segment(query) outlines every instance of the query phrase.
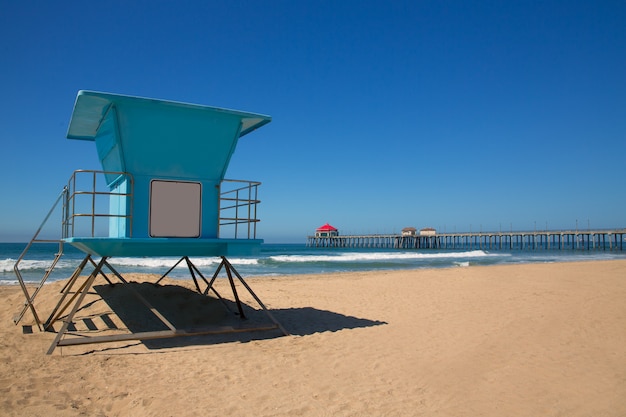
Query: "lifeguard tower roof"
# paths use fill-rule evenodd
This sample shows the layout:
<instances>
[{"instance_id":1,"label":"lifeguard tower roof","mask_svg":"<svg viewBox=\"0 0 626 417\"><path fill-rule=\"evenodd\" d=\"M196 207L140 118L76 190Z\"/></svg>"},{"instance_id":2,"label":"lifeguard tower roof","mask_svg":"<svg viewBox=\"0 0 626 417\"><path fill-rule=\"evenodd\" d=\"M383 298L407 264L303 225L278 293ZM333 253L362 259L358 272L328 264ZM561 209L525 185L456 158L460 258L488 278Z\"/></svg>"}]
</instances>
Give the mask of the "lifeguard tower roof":
<instances>
[{"instance_id":1,"label":"lifeguard tower roof","mask_svg":"<svg viewBox=\"0 0 626 417\"><path fill-rule=\"evenodd\" d=\"M106 256L195 255L223 255L244 252L263 241L256 239L221 239L219 230L220 210L220 187L239 138L270 122L272 118L264 115L193 104L90 91L79 91L76 100L67 135L69 139L94 141L108 186L127 199L117 198L110 207L109 237L71 236L65 240L85 252Z\"/></svg>"},{"instance_id":2,"label":"lifeguard tower roof","mask_svg":"<svg viewBox=\"0 0 626 417\"><path fill-rule=\"evenodd\" d=\"M67 138L96 141L99 157L104 171L118 171L129 172L134 175L153 174L191 178L205 178L222 179L239 138L270 122L272 117L262 115L199 105L90 91L79 91L69 126Z\"/></svg>"}]
</instances>

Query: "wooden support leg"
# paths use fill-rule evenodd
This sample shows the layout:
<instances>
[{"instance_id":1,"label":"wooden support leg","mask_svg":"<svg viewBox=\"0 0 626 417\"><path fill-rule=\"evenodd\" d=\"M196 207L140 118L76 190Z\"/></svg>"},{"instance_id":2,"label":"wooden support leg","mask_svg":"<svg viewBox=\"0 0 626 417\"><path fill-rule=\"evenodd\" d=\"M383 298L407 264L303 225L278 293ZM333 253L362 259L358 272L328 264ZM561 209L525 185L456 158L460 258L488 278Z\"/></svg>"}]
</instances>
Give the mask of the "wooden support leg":
<instances>
[{"instance_id":1,"label":"wooden support leg","mask_svg":"<svg viewBox=\"0 0 626 417\"><path fill-rule=\"evenodd\" d=\"M190 259L187 259L188 264L195 272L204 282L207 286L209 285L209 281L208 281L197 267L192 263ZM202 293L204 292L199 292Z\"/></svg>"},{"instance_id":2,"label":"wooden support leg","mask_svg":"<svg viewBox=\"0 0 626 417\"><path fill-rule=\"evenodd\" d=\"M232 270L242 284L253 297L256 301L273 323L277 325L279 329L283 332L284 335L288 336L290 334L286 330L274 317L259 298L235 269L223 255L222 257L223 263L226 264L227 270Z\"/></svg>"},{"instance_id":3,"label":"wooden support leg","mask_svg":"<svg viewBox=\"0 0 626 417\"><path fill-rule=\"evenodd\" d=\"M204 295L208 294L208 291L212 289L214 281L215 281L220 272L224 265L224 264L223 260L219 265L207 287L204 292Z\"/></svg>"},{"instance_id":4,"label":"wooden support leg","mask_svg":"<svg viewBox=\"0 0 626 417\"><path fill-rule=\"evenodd\" d=\"M195 272L205 283L207 287L204 291L200 291L200 293L206 296L210 290L213 292L228 311L232 313L232 311L228 305L221 296L216 289L212 286L216 277L217 277L222 266L221 263L217 271L210 282L206 279L199 269L188 259L188 264Z\"/></svg>"},{"instance_id":5,"label":"wooden support leg","mask_svg":"<svg viewBox=\"0 0 626 417\"><path fill-rule=\"evenodd\" d=\"M108 277L101 269L99 273L111 286L114 285ZM94 267L94 269L97 265L94 260L90 258L90 261ZM105 266L109 264L105 262Z\"/></svg>"},{"instance_id":6,"label":"wooden support leg","mask_svg":"<svg viewBox=\"0 0 626 417\"><path fill-rule=\"evenodd\" d=\"M202 294L202 292L200 288L194 272L194 268L191 266L193 265L190 260L186 255L184 258L187 264L188 268L189 271L195 285L196 289L198 293Z\"/></svg>"},{"instance_id":7,"label":"wooden support leg","mask_svg":"<svg viewBox=\"0 0 626 417\"><path fill-rule=\"evenodd\" d=\"M235 300L236 300L236 304L238 308L239 314L242 319L246 319L236 288L232 275L231 271L232 265L231 265L226 261L224 257L222 257L223 260L225 264L225 268Z\"/></svg>"},{"instance_id":8,"label":"wooden support leg","mask_svg":"<svg viewBox=\"0 0 626 417\"><path fill-rule=\"evenodd\" d=\"M108 262L109 261L105 261L104 264L122 283L126 284L128 283L122 276L122 275L117 272ZM108 282L112 285L113 285L110 281Z\"/></svg>"},{"instance_id":9,"label":"wooden support leg","mask_svg":"<svg viewBox=\"0 0 626 417\"><path fill-rule=\"evenodd\" d=\"M87 263L91 258L91 255L87 255L83 260L80 265L76 268L72 275L66 283L63 288L61 292L62 295L57 304L46 321L44 325L44 330L48 330L52 325L65 310L67 307L76 296L75 294L60 311L58 311L75 284L85 267ZM81 286L77 292L81 292L82 286Z\"/></svg>"},{"instance_id":10,"label":"wooden support leg","mask_svg":"<svg viewBox=\"0 0 626 417\"><path fill-rule=\"evenodd\" d=\"M85 257L74 271L72 275L69 280L65 283L64 287L62 288L60 292L62 293L66 292L68 286L73 285L73 281L78 277L85 267L87 263L91 260L91 255L87 254Z\"/></svg>"},{"instance_id":11,"label":"wooden support leg","mask_svg":"<svg viewBox=\"0 0 626 417\"><path fill-rule=\"evenodd\" d=\"M102 257L100 261L83 286L81 290L78 294L80 294L73 307L68 315L65 320L62 326L46 354L52 354L54 350L72 322L74 316L80 307L86 295L89 291L94 282L96 277L99 273L106 261L106 257Z\"/></svg>"},{"instance_id":12,"label":"wooden support leg","mask_svg":"<svg viewBox=\"0 0 626 417\"><path fill-rule=\"evenodd\" d=\"M172 267L155 282L154 285L158 285L167 275L179 265L186 257L183 257L177 261Z\"/></svg>"}]
</instances>

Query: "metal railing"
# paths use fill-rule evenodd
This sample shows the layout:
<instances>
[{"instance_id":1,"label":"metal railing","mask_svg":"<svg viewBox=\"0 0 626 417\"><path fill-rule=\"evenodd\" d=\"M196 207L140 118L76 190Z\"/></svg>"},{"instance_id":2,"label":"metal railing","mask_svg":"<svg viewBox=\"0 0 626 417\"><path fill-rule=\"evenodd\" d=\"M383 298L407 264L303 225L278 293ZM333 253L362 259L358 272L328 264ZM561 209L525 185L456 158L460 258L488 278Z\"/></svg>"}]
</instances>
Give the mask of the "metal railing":
<instances>
[{"instance_id":1,"label":"metal railing","mask_svg":"<svg viewBox=\"0 0 626 417\"><path fill-rule=\"evenodd\" d=\"M131 174L124 172L118 172L87 170L78 170L73 173L68 183L63 204L62 227L62 238L81 236L81 237L105 235L108 230L106 226L111 218L125 219L128 224L128 237L132 237L132 227L133 179ZM257 216L257 205L261 202L258 198L258 186L262 183L253 181L224 179L220 185L219 210L219 237L224 237L256 239L256 224L260 221ZM110 198L126 199L129 209L122 213L111 213ZM119 191L115 186L115 182L112 187L107 186L106 178L117 178L116 182L120 183L124 181L129 182L125 192Z\"/></svg>"},{"instance_id":2,"label":"metal railing","mask_svg":"<svg viewBox=\"0 0 626 417\"><path fill-rule=\"evenodd\" d=\"M246 239L256 239L256 224L260 221L257 216L257 205L261 202L258 198L258 186L262 183L253 181L239 180L232 180L224 179L220 185L219 216L219 237L224 238L225 232L230 231L235 239L240 238L240 234L244 234Z\"/></svg>"},{"instance_id":3,"label":"metal railing","mask_svg":"<svg viewBox=\"0 0 626 417\"><path fill-rule=\"evenodd\" d=\"M17 278L26 300L22 309L13 319L14 323L18 324L29 307L38 326L41 331L41 324L33 303L35 298L63 254L63 241L59 239L47 239L38 237L42 230L54 212L59 203L65 199L67 195L67 187L64 187L32 238L21 253L14 265L14 272ZM45 272L39 284L31 295L28 290L20 269L20 264L25 258L32 246L41 243L58 243L58 250L50 264L45 270Z\"/></svg>"},{"instance_id":4,"label":"metal railing","mask_svg":"<svg viewBox=\"0 0 626 417\"><path fill-rule=\"evenodd\" d=\"M106 220L106 226L111 218L125 219L128 223L128 237L132 237L132 214L110 213L110 198L125 198L129 205L128 213L132 213L133 191L133 179L131 174L123 172L100 171L90 170L75 170L68 182L66 196L63 206L62 224L63 238L79 236L83 237L87 236L96 237L100 230L98 221L102 219ZM115 185L121 183L128 180L127 192L120 192ZM105 179L112 176L117 178L110 188L106 183Z\"/></svg>"}]
</instances>

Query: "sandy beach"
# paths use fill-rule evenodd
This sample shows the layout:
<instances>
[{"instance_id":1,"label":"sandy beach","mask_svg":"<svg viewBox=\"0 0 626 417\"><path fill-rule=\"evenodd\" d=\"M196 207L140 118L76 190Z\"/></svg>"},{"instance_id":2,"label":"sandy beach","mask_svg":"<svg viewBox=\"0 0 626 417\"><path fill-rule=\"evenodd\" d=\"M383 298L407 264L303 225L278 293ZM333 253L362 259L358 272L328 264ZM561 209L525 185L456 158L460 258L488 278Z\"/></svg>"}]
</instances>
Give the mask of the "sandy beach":
<instances>
[{"instance_id":1,"label":"sandy beach","mask_svg":"<svg viewBox=\"0 0 626 417\"><path fill-rule=\"evenodd\" d=\"M56 333L27 330L34 322L29 311L17 327L12 320L24 301L19 286L0 286L0 347L0 416L461 416L626 416L626 260L566 263L539 264L256 278L246 280L291 336L282 336L279 331L61 347L45 355ZM75 319L77 329L83 324L98 333L150 326L144 307L128 299L121 286L110 287L98 280ZM216 324L234 319L216 299L200 300L190 280L165 281L156 298L169 301L160 311L180 324ZM37 310L48 313L54 306L64 282L48 284L36 299ZM241 292L250 324L267 320L251 297ZM136 282L155 281L156 276L126 276Z\"/></svg>"}]
</instances>

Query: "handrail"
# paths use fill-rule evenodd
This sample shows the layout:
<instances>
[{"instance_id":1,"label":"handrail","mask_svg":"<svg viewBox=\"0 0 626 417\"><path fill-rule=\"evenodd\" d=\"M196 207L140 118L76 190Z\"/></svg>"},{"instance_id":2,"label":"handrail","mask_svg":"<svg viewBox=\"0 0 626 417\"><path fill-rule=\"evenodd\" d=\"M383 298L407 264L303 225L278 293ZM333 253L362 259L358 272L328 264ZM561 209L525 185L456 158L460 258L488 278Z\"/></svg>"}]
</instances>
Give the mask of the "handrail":
<instances>
[{"instance_id":1,"label":"handrail","mask_svg":"<svg viewBox=\"0 0 626 417\"><path fill-rule=\"evenodd\" d=\"M41 329L41 323L35 309L33 302L41 287L45 281L63 253L63 241L59 239L37 239L40 233L61 200L67 196L68 188L64 187L32 238L22 252L16 261L13 268L15 274L26 299L24 307L20 313L14 319L15 324L19 323L27 309L30 309L39 328ZM20 270L19 266L34 243L59 243L59 249L57 254L50 267L42 279L41 283L35 290L31 296L29 293Z\"/></svg>"},{"instance_id":2,"label":"handrail","mask_svg":"<svg viewBox=\"0 0 626 417\"><path fill-rule=\"evenodd\" d=\"M76 222L77 218L90 218L90 233L91 237L96 237L96 218L114 218L127 219L129 223L129 236L132 236L132 214L133 192L133 179L132 175L126 172L89 170L76 170L71 176L67 186L68 194L64 206L64 211L62 223L64 238L76 236ZM128 214L112 214L109 212L99 212L97 207L96 200L96 196L120 197L124 197L129 201L130 207ZM118 178L115 182L119 182L120 178L126 178L129 182L128 192L123 192L115 191L111 188L107 191L98 190L98 177L106 177L112 175ZM83 174L91 175L91 183L89 189L77 189L78 175L84 178ZM77 202L78 198L83 196L92 197L89 206L84 212L78 212L78 210L83 210L83 206L77 207ZM107 205L106 210L111 209Z\"/></svg>"},{"instance_id":3,"label":"handrail","mask_svg":"<svg viewBox=\"0 0 626 417\"><path fill-rule=\"evenodd\" d=\"M261 202L258 198L258 186L262 183L254 181L224 179L220 185L219 218L220 237L222 237L222 226L234 226L234 239L239 238L239 225L246 225L245 239L256 239L256 224L260 221L257 217L257 205ZM245 185L224 191L223 188L224 183L246 184Z\"/></svg>"}]
</instances>

